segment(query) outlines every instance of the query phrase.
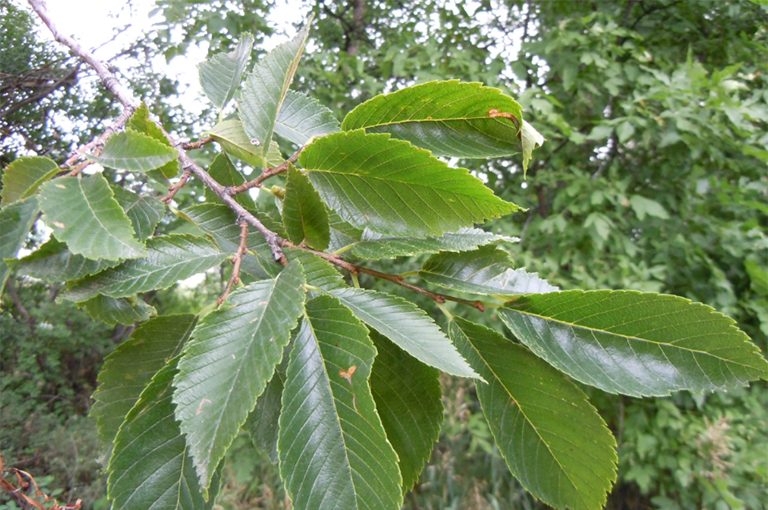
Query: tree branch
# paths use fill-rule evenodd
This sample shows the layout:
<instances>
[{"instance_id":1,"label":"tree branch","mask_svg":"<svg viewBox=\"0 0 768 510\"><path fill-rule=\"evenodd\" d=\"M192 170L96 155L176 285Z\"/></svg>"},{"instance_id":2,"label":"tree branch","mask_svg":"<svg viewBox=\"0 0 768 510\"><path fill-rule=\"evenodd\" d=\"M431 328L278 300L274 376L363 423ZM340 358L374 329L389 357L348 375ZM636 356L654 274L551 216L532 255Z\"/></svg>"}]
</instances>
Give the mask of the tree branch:
<instances>
[{"instance_id":1,"label":"tree branch","mask_svg":"<svg viewBox=\"0 0 768 510\"><path fill-rule=\"evenodd\" d=\"M237 222L241 226L240 240L238 248L232 260L234 266L229 280L223 293L219 299L217 304L219 307L228 296L233 286L239 282L239 275L242 259L247 251L247 241L249 228L248 223L238 218Z\"/></svg>"},{"instance_id":2,"label":"tree branch","mask_svg":"<svg viewBox=\"0 0 768 510\"><path fill-rule=\"evenodd\" d=\"M260 175L251 181L246 182L239 186L235 186L228 188L228 192L232 195L242 193L254 187L260 187L263 181L273 176L287 171L290 164L295 164L298 160L301 153L306 146L302 146L287 160L277 167L265 169Z\"/></svg>"}]
</instances>

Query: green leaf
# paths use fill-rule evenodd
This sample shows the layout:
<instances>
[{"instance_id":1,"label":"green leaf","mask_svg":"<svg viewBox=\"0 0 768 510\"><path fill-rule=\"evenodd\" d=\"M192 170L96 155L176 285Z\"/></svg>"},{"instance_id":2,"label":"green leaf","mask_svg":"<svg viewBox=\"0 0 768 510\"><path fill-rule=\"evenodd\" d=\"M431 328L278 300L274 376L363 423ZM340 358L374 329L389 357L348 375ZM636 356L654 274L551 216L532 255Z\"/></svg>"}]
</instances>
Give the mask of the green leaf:
<instances>
[{"instance_id":1,"label":"green leaf","mask_svg":"<svg viewBox=\"0 0 768 510\"><path fill-rule=\"evenodd\" d=\"M241 33L237 46L231 53L217 53L198 66L200 82L203 90L214 105L220 110L232 99L239 85L254 43L254 36L249 33Z\"/></svg>"},{"instance_id":2,"label":"green leaf","mask_svg":"<svg viewBox=\"0 0 768 510\"><path fill-rule=\"evenodd\" d=\"M373 397L388 439L398 455L404 493L413 487L430 456L434 443L438 440L440 429L444 417L441 386L439 380L440 372L419 362L377 332L371 330L371 337L378 352L373 367L370 384Z\"/></svg>"},{"instance_id":3,"label":"green leaf","mask_svg":"<svg viewBox=\"0 0 768 510\"><path fill-rule=\"evenodd\" d=\"M72 253L82 255L90 259L105 259L112 260L147 256L143 244L135 238L131 222L115 198L107 181L100 173L85 177L64 177L44 183L41 187L38 199L40 207L45 214L44 221L52 230L57 239L66 243Z\"/></svg>"},{"instance_id":4,"label":"green leaf","mask_svg":"<svg viewBox=\"0 0 768 510\"><path fill-rule=\"evenodd\" d=\"M278 446L281 476L295 508L316 510L355 509L398 510L402 504L401 479L394 450L388 442L372 398L368 380L376 351L368 337L366 328L337 300L328 296L322 296L307 302L305 316L290 355L280 417Z\"/></svg>"},{"instance_id":5,"label":"green leaf","mask_svg":"<svg viewBox=\"0 0 768 510\"><path fill-rule=\"evenodd\" d=\"M330 240L330 230L328 213L318 194L305 174L290 165L288 171L285 198L283 204L283 221L289 240L296 244L303 243L315 249L322 251L327 250Z\"/></svg>"},{"instance_id":6,"label":"green leaf","mask_svg":"<svg viewBox=\"0 0 768 510\"><path fill-rule=\"evenodd\" d=\"M118 265L120 261L94 260L88 259L80 255L75 255L68 250L65 244L51 237L51 239L30 255L12 263L13 269L19 273L37 278L49 283L80 279L85 276L97 273L111 267Z\"/></svg>"},{"instance_id":7,"label":"green leaf","mask_svg":"<svg viewBox=\"0 0 768 510\"><path fill-rule=\"evenodd\" d=\"M370 231L364 232L362 241L355 242L351 247L351 252L355 257L372 260L391 259L403 256L411 256L428 253L435 254L442 251L459 252L471 250L498 241L516 241L516 239L501 235L497 235L474 228L465 228L457 232L447 233L441 237L422 239L402 238L386 236Z\"/></svg>"},{"instance_id":8,"label":"green leaf","mask_svg":"<svg viewBox=\"0 0 768 510\"><path fill-rule=\"evenodd\" d=\"M669 219L669 214L659 202L639 195L632 195L629 200L630 206L637 216L638 220L643 221L647 215L659 218L663 220Z\"/></svg>"},{"instance_id":9,"label":"green leaf","mask_svg":"<svg viewBox=\"0 0 768 510\"><path fill-rule=\"evenodd\" d=\"M507 296L523 294L555 292L559 289L538 277L536 273L528 273L522 269L512 269L512 260L506 252L490 245L474 251L458 253L440 253L429 258L419 273L420 277L430 283L456 291L484 295Z\"/></svg>"},{"instance_id":10,"label":"green leaf","mask_svg":"<svg viewBox=\"0 0 768 510\"><path fill-rule=\"evenodd\" d=\"M149 110L145 103L142 103L129 120L128 127L137 132L147 135L156 140L169 147L171 146L162 129L153 121L149 117ZM180 163L176 159L167 163L158 169L146 171L148 176L167 186L167 179L174 177L179 174L180 168Z\"/></svg>"},{"instance_id":11,"label":"green leaf","mask_svg":"<svg viewBox=\"0 0 768 510\"><path fill-rule=\"evenodd\" d=\"M326 204L344 220L357 227L366 227L384 234L420 237L435 236L519 210L517 206L500 199L478 179L470 175L467 170L453 168L407 142L393 139L387 134L366 135L363 130L331 134L316 140L303 151L299 160Z\"/></svg>"},{"instance_id":12,"label":"green leaf","mask_svg":"<svg viewBox=\"0 0 768 510\"><path fill-rule=\"evenodd\" d=\"M102 295L99 295L77 305L84 308L90 317L110 325L120 324L131 325L137 322L142 322L149 319L157 313L155 308L137 297L133 296L126 298L113 298Z\"/></svg>"},{"instance_id":13,"label":"green leaf","mask_svg":"<svg viewBox=\"0 0 768 510\"><path fill-rule=\"evenodd\" d=\"M5 259L14 259L25 240L30 229L38 214L38 204L35 198L31 197L27 199L20 200L0 208L0 294L2 291L10 271Z\"/></svg>"},{"instance_id":14,"label":"green leaf","mask_svg":"<svg viewBox=\"0 0 768 510\"><path fill-rule=\"evenodd\" d=\"M239 115L248 138L261 148L261 154L264 155L272 140L272 136L278 114L299 63L307 37L312 18L310 17L303 28L293 39L278 46L257 63L243 85L240 98L238 102Z\"/></svg>"},{"instance_id":15,"label":"green leaf","mask_svg":"<svg viewBox=\"0 0 768 510\"><path fill-rule=\"evenodd\" d=\"M330 232L330 243L327 251L334 252L361 240L365 230L354 227L340 218L334 211L329 210Z\"/></svg>"},{"instance_id":16,"label":"green leaf","mask_svg":"<svg viewBox=\"0 0 768 510\"><path fill-rule=\"evenodd\" d=\"M305 94L292 90L288 90L281 108L280 108L274 129L275 133L300 146L305 145L311 138L339 131L340 127L338 121L330 110Z\"/></svg>"},{"instance_id":17,"label":"green leaf","mask_svg":"<svg viewBox=\"0 0 768 510\"><path fill-rule=\"evenodd\" d=\"M524 175L526 174L529 163L532 158L532 154L535 149L542 146L545 140L545 139L535 128L525 121L523 121L522 135L521 133L523 152L523 163Z\"/></svg>"},{"instance_id":18,"label":"green leaf","mask_svg":"<svg viewBox=\"0 0 768 510\"><path fill-rule=\"evenodd\" d=\"M150 239L147 244L148 257L126 261L115 267L85 278L73 284L62 297L77 302L89 299L100 293L114 298L131 296L136 293L168 288L178 281L207 270L220 264L228 255L221 253L217 246L206 238L189 234L173 234Z\"/></svg>"},{"instance_id":19,"label":"green leaf","mask_svg":"<svg viewBox=\"0 0 768 510\"><path fill-rule=\"evenodd\" d=\"M322 290L327 291L347 287L341 274L327 261L306 251L292 248L285 248L285 252L288 260L299 260L304 269L307 283Z\"/></svg>"},{"instance_id":20,"label":"green leaf","mask_svg":"<svg viewBox=\"0 0 768 510\"><path fill-rule=\"evenodd\" d=\"M171 147L147 135L140 133L129 128L110 137L100 154L96 156L86 154L87 158L106 167L137 172L144 172L162 167L168 163L174 161L178 156L178 152Z\"/></svg>"},{"instance_id":21,"label":"green leaf","mask_svg":"<svg viewBox=\"0 0 768 510\"><path fill-rule=\"evenodd\" d=\"M278 421L282 406L281 402L285 379L285 370L287 366L287 358L275 371L274 375L257 401L256 405L247 418L244 428L249 434L254 445L267 453L272 463L276 464L278 460L277 444L278 438Z\"/></svg>"},{"instance_id":22,"label":"green leaf","mask_svg":"<svg viewBox=\"0 0 768 510\"><path fill-rule=\"evenodd\" d=\"M202 494L189 455L189 448L174 416L174 407L172 403L172 380L177 371L176 358L157 373L128 415L115 440L115 448L109 463L108 496L113 501L112 510L140 510L165 509L188 510L207 510L212 509L218 487L213 491L207 503Z\"/></svg>"},{"instance_id":23,"label":"green leaf","mask_svg":"<svg viewBox=\"0 0 768 510\"><path fill-rule=\"evenodd\" d=\"M273 280L260 281L233 292L228 298L226 306L205 316L197 326L179 364L179 373L174 380L176 411L183 432L187 434L198 475L202 485L207 488L214 471L264 390L283 354L283 349L289 342L290 334L303 310L304 296L304 274L300 264L294 260Z\"/></svg>"},{"instance_id":24,"label":"green leaf","mask_svg":"<svg viewBox=\"0 0 768 510\"><path fill-rule=\"evenodd\" d=\"M745 334L733 325L734 321L709 307L680 297L630 291L572 291L520 297L498 310L498 315L516 336L537 355L575 379L608 392L633 396L666 395L673 391L686 389L692 391L717 390L746 385L749 380L768 377L768 363Z\"/></svg>"},{"instance_id":25,"label":"green leaf","mask_svg":"<svg viewBox=\"0 0 768 510\"><path fill-rule=\"evenodd\" d=\"M603 508L607 494L616 478L617 458L614 439L601 417L589 403L584 393L558 371L520 346L489 329L456 317L450 327L451 337L461 352L489 383L476 387L481 406L497 445L512 473L530 493L556 509L595 510Z\"/></svg>"},{"instance_id":26,"label":"green leaf","mask_svg":"<svg viewBox=\"0 0 768 510\"><path fill-rule=\"evenodd\" d=\"M371 290L347 288L332 290L331 293L353 312L356 316L420 361L450 374L464 377L477 378L477 375L457 351L443 332L426 313L414 304L399 297Z\"/></svg>"},{"instance_id":27,"label":"green leaf","mask_svg":"<svg viewBox=\"0 0 768 510\"><path fill-rule=\"evenodd\" d=\"M497 89L484 86L480 83L462 83L456 80L429 82L385 95L379 95L355 108L343 121L342 128L346 131L362 128L374 133L390 133L393 137L408 141L431 152L437 156L469 158L483 158L505 156L519 152L518 133L523 111L517 102ZM492 109L515 116L516 122L502 116L490 117Z\"/></svg>"},{"instance_id":28,"label":"green leaf","mask_svg":"<svg viewBox=\"0 0 768 510\"><path fill-rule=\"evenodd\" d=\"M242 123L234 118L220 122L207 133L221 145L223 150L229 155L239 159L254 167L272 167L277 166L283 162L282 155L276 142L271 142L269 149L266 155L266 161L261 146L252 144L251 140L245 132Z\"/></svg>"},{"instance_id":29,"label":"green leaf","mask_svg":"<svg viewBox=\"0 0 768 510\"><path fill-rule=\"evenodd\" d=\"M122 188L116 186L111 188L115 198L123 209L128 217L131 221L134 231L142 242L153 236L157 225L163 217L165 213L165 205L157 199L152 197L139 195L128 191Z\"/></svg>"},{"instance_id":30,"label":"green leaf","mask_svg":"<svg viewBox=\"0 0 768 510\"><path fill-rule=\"evenodd\" d=\"M226 187L242 185L246 180L240 171L232 164L227 155L223 153L216 155L207 172L220 184ZM251 210L256 210L256 205L248 192L235 195L234 200L244 207ZM205 197L207 202L223 203L220 197L206 186L205 193Z\"/></svg>"},{"instance_id":31,"label":"green leaf","mask_svg":"<svg viewBox=\"0 0 768 510\"><path fill-rule=\"evenodd\" d=\"M202 231L211 236L225 253L234 253L239 245L240 227L236 225L236 214L225 205L211 204L200 204L184 210L179 214L199 227ZM248 236L248 246L249 252L242 258L241 270L258 279L264 279L274 277L280 272L281 266L274 262L270 249L263 236L252 230Z\"/></svg>"},{"instance_id":32,"label":"green leaf","mask_svg":"<svg viewBox=\"0 0 768 510\"><path fill-rule=\"evenodd\" d=\"M0 189L0 197L3 208L15 201L26 198L35 194L41 184L56 175L60 170L57 164L51 159L44 157L21 157L9 164L2 173L2 189Z\"/></svg>"},{"instance_id":33,"label":"green leaf","mask_svg":"<svg viewBox=\"0 0 768 510\"><path fill-rule=\"evenodd\" d=\"M158 316L139 326L132 334L130 338L118 346L115 351L105 358L104 365L98 376L99 387L93 395L94 403L90 411L90 416L96 419L97 430L104 446L110 446L126 416L136 403L140 395L156 373L172 358L180 352L183 345L191 333L197 319L193 314Z\"/></svg>"}]
</instances>

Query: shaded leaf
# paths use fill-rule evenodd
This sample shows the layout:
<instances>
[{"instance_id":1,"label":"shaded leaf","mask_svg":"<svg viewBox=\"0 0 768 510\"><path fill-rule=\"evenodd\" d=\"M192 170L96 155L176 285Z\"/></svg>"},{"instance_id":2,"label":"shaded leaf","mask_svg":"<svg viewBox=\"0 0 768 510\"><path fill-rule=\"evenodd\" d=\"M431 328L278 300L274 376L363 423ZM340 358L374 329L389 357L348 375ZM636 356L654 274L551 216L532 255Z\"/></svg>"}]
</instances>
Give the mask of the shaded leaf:
<instances>
[{"instance_id":1,"label":"shaded leaf","mask_svg":"<svg viewBox=\"0 0 768 510\"><path fill-rule=\"evenodd\" d=\"M168 288L177 282L218 265L227 257L217 246L206 238L189 234L174 234L150 239L147 243L148 256L142 259L128 260L117 266L87 277L73 284L62 297L74 301L83 301L91 298L100 293L112 297L127 297L136 293Z\"/></svg>"},{"instance_id":2,"label":"shaded leaf","mask_svg":"<svg viewBox=\"0 0 768 510\"><path fill-rule=\"evenodd\" d=\"M466 228L456 232L446 233L442 237L421 239L403 238L385 236L368 230L364 232L362 241L355 242L351 247L351 252L355 257L372 260L391 259L403 256L411 256L428 253L437 253L442 251L455 252L469 251L493 242L502 241L513 242L517 239L501 235L497 235L475 228Z\"/></svg>"},{"instance_id":3,"label":"shaded leaf","mask_svg":"<svg viewBox=\"0 0 768 510\"><path fill-rule=\"evenodd\" d=\"M96 419L97 430L104 446L111 446L121 424L155 374L172 358L181 351L182 346L191 333L197 319L193 314L158 316L139 326L132 334L130 338L121 344L105 359L103 367L98 376L99 387L93 394L94 403L90 411L90 416Z\"/></svg>"},{"instance_id":4,"label":"shaded leaf","mask_svg":"<svg viewBox=\"0 0 768 510\"><path fill-rule=\"evenodd\" d=\"M339 123L330 110L308 95L292 90L288 90L278 115L274 129L275 133L300 146L305 145L311 138L340 131Z\"/></svg>"},{"instance_id":5,"label":"shaded leaf","mask_svg":"<svg viewBox=\"0 0 768 510\"><path fill-rule=\"evenodd\" d=\"M212 508L219 485L215 483L207 503L201 493L189 455L189 449L174 417L174 407L172 403L172 380L177 371L176 358L158 372L129 413L115 440L115 447L109 463L108 496L113 501L112 510L174 509L179 510L207 510Z\"/></svg>"},{"instance_id":6,"label":"shaded leaf","mask_svg":"<svg viewBox=\"0 0 768 510\"><path fill-rule=\"evenodd\" d=\"M379 332L414 357L426 364L453 375L464 377L477 378L477 375L456 350L444 333L426 313L414 304L399 297L371 290L346 288L330 291L337 298L365 323Z\"/></svg>"},{"instance_id":7,"label":"shaded leaf","mask_svg":"<svg viewBox=\"0 0 768 510\"><path fill-rule=\"evenodd\" d=\"M153 236L157 225L163 217L165 213L165 205L157 199L149 196L142 196L119 187L112 187L115 198L123 209L128 217L131 221L134 231L141 242Z\"/></svg>"},{"instance_id":8,"label":"shaded leaf","mask_svg":"<svg viewBox=\"0 0 768 510\"><path fill-rule=\"evenodd\" d=\"M110 261L102 259L96 260L88 259L80 255L75 255L68 250L65 244L51 237L51 239L30 255L12 263L13 269L19 273L37 278L50 283L79 279L90 274L94 274L119 264L119 260Z\"/></svg>"},{"instance_id":9,"label":"shaded leaf","mask_svg":"<svg viewBox=\"0 0 768 510\"><path fill-rule=\"evenodd\" d=\"M269 149L266 155L266 161L261 146L252 144L251 140L245 132L242 123L234 118L220 122L207 133L221 145L223 150L229 155L239 159L254 167L272 167L277 166L283 162L282 155L276 142L271 142Z\"/></svg>"},{"instance_id":10,"label":"shaded leaf","mask_svg":"<svg viewBox=\"0 0 768 510\"><path fill-rule=\"evenodd\" d=\"M147 135L140 133L129 128L123 132L117 133L109 138L102 151L98 156L85 154L87 158L106 167L137 172L144 172L162 167L168 163L177 159L178 153L171 147Z\"/></svg>"},{"instance_id":11,"label":"shaded leaf","mask_svg":"<svg viewBox=\"0 0 768 510\"><path fill-rule=\"evenodd\" d=\"M208 172L218 183L226 187L242 185L246 180L240 171L232 164L227 155L223 154L217 154L210 166ZM251 210L255 210L256 205L248 192L238 194L233 196L234 200L244 207ZM205 193L206 202L224 203L220 197L206 186Z\"/></svg>"},{"instance_id":12,"label":"shaded leaf","mask_svg":"<svg viewBox=\"0 0 768 510\"><path fill-rule=\"evenodd\" d=\"M285 248L286 257L290 260L298 259L305 271L307 283L324 291L330 291L334 289L346 288L342 275L328 262L304 250L289 248Z\"/></svg>"},{"instance_id":13,"label":"shaded leaf","mask_svg":"<svg viewBox=\"0 0 768 510\"><path fill-rule=\"evenodd\" d=\"M278 438L278 421L282 407L281 402L285 379L285 370L287 366L287 358L276 370L261 396L259 396L255 407L248 416L244 428L249 434L254 445L264 451L274 465L278 462L277 442Z\"/></svg>"},{"instance_id":14,"label":"shaded leaf","mask_svg":"<svg viewBox=\"0 0 768 510\"><path fill-rule=\"evenodd\" d=\"M734 321L709 307L680 297L630 291L578 291L522 296L498 310L498 315L516 336L537 355L575 379L608 392L633 396L666 395L673 391L685 389L693 391L717 390L746 385L749 380L768 377L768 363L745 334L733 325Z\"/></svg>"},{"instance_id":15,"label":"shaded leaf","mask_svg":"<svg viewBox=\"0 0 768 510\"><path fill-rule=\"evenodd\" d=\"M330 225L330 241L328 251L335 252L340 249L361 240L364 230L354 227L340 218L334 211L328 209Z\"/></svg>"},{"instance_id":16,"label":"shaded leaf","mask_svg":"<svg viewBox=\"0 0 768 510\"><path fill-rule=\"evenodd\" d=\"M254 43L254 36L249 33L242 33L235 49L229 53L218 53L198 65L200 83L205 94L220 111L233 97L239 85Z\"/></svg>"},{"instance_id":17,"label":"shaded leaf","mask_svg":"<svg viewBox=\"0 0 768 510\"><path fill-rule=\"evenodd\" d=\"M599 414L589 403L585 394L561 373L523 347L515 344L492 330L457 317L450 325L450 336L461 352L489 383L477 386L478 397L496 443L511 471L527 490L546 503L558 509L595 510L603 508L607 494L616 478L617 465L616 442Z\"/></svg>"},{"instance_id":18,"label":"shaded leaf","mask_svg":"<svg viewBox=\"0 0 768 510\"><path fill-rule=\"evenodd\" d=\"M150 113L146 104L142 103L139 108L135 111L128 123L129 128L140 133L147 135L169 147L171 146L162 129L153 121L149 117ZM157 181L167 185L167 179L174 177L180 173L180 164L177 159L169 162L157 169L146 171L147 175Z\"/></svg>"},{"instance_id":19,"label":"shaded leaf","mask_svg":"<svg viewBox=\"0 0 768 510\"><path fill-rule=\"evenodd\" d=\"M234 253L239 245L240 227L236 225L236 214L225 205L211 204L200 204L183 210L180 215L198 226L202 231L211 236L225 253ZM274 277L280 272L281 266L274 262L270 249L263 236L252 230L248 236L248 245L249 253L244 256L241 265L241 270L258 279Z\"/></svg>"},{"instance_id":20,"label":"shaded leaf","mask_svg":"<svg viewBox=\"0 0 768 510\"><path fill-rule=\"evenodd\" d=\"M186 432L201 485L207 487L216 468L271 378L301 314L304 301L304 275L300 264L294 260L273 280L259 281L231 293L224 307L205 316L197 326L179 364L179 373L174 380L176 412L182 431Z\"/></svg>"},{"instance_id":21,"label":"shaded leaf","mask_svg":"<svg viewBox=\"0 0 768 510\"><path fill-rule=\"evenodd\" d=\"M102 295L99 295L77 305L84 308L90 317L110 325L120 324L131 325L137 322L142 322L147 320L152 316L156 315L156 309L142 300L135 296L124 298L113 298Z\"/></svg>"},{"instance_id":22,"label":"shaded leaf","mask_svg":"<svg viewBox=\"0 0 768 510\"><path fill-rule=\"evenodd\" d=\"M528 273L522 269L512 269L512 261L507 252L491 246L486 246L471 252L453 253L440 253L429 258L423 266L419 274L425 281L446 288L457 291L483 295L509 296L522 294L555 292L560 290L542 279L535 273Z\"/></svg>"},{"instance_id":23,"label":"shaded leaf","mask_svg":"<svg viewBox=\"0 0 768 510\"><path fill-rule=\"evenodd\" d=\"M411 490L429 458L434 444L438 439L443 418L442 389L439 381L440 371L425 365L409 355L377 332L371 331L370 335L378 352L371 375L371 391L388 439L399 457L399 467L402 475L404 492Z\"/></svg>"},{"instance_id":24,"label":"shaded leaf","mask_svg":"<svg viewBox=\"0 0 768 510\"><path fill-rule=\"evenodd\" d=\"M44 183L41 187L38 199L40 207L45 214L44 221L52 230L57 239L66 243L70 251L90 259L105 259L112 260L147 256L143 245L134 236L134 231L130 220L114 197L113 192L105 178L100 173L85 177L65 177Z\"/></svg>"},{"instance_id":25,"label":"shaded leaf","mask_svg":"<svg viewBox=\"0 0 768 510\"><path fill-rule=\"evenodd\" d=\"M646 215L659 218L663 220L669 219L669 214L659 202L639 195L632 195L629 200L630 206L637 216L638 220L642 221L645 219Z\"/></svg>"},{"instance_id":26,"label":"shaded leaf","mask_svg":"<svg viewBox=\"0 0 768 510\"><path fill-rule=\"evenodd\" d=\"M0 294L2 291L10 271L8 266L4 259L14 259L24 242L31 227L37 216L39 210L37 201L33 196L27 199L20 200L0 208Z\"/></svg>"},{"instance_id":27,"label":"shaded leaf","mask_svg":"<svg viewBox=\"0 0 768 510\"><path fill-rule=\"evenodd\" d=\"M481 221L519 210L517 206L500 199L478 179L470 175L467 170L453 168L407 142L393 139L387 134L366 135L363 130L331 134L316 140L303 151L299 159L326 205L338 213L341 219L357 227L366 227L384 234L419 237L438 236Z\"/></svg>"},{"instance_id":28,"label":"shaded leaf","mask_svg":"<svg viewBox=\"0 0 768 510\"><path fill-rule=\"evenodd\" d=\"M520 151L518 135L523 110L515 100L505 95L498 89L487 87L479 83L462 83L457 80L429 82L385 95L379 95L355 108L344 120L342 127L345 131L363 128L372 133L390 133L393 137L408 141L439 156L470 158L484 158L510 155ZM492 117L490 112L494 111L514 116L515 120L500 116Z\"/></svg>"},{"instance_id":29,"label":"shaded leaf","mask_svg":"<svg viewBox=\"0 0 768 510\"><path fill-rule=\"evenodd\" d=\"M0 197L3 208L15 201L26 198L36 193L40 185L54 176L60 171L55 161L45 157L22 157L12 161L2 172L2 189L0 189Z\"/></svg>"},{"instance_id":30,"label":"shaded leaf","mask_svg":"<svg viewBox=\"0 0 768 510\"><path fill-rule=\"evenodd\" d=\"M366 328L337 300L328 296L322 296L307 302L305 316L290 355L280 417L278 447L281 476L295 508L318 510L343 509L369 509L398 510L403 501L396 454L387 440L372 397L368 381L376 350L368 337Z\"/></svg>"},{"instance_id":31,"label":"shaded leaf","mask_svg":"<svg viewBox=\"0 0 768 510\"><path fill-rule=\"evenodd\" d=\"M295 244L304 243L317 250L323 251L327 249L330 241L330 230L328 213L318 194L305 174L290 165L288 171L285 198L283 202L283 221L289 240Z\"/></svg>"},{"instance_id":32,"label":"shaded leaf","mask_svg":"<svg viewBox=\"0 0 768 510\"><path fill-rule=\"evenodd\" d=\"M304 28L291 40L281 44L269 53L255 65L253 70L247 77L243 85L238 105L240 118L249 140L256 141L263 156L269 146L278 114L296 70L303 51L312 18L310 17L305 24Z\"/></svg>"}]
</instances>

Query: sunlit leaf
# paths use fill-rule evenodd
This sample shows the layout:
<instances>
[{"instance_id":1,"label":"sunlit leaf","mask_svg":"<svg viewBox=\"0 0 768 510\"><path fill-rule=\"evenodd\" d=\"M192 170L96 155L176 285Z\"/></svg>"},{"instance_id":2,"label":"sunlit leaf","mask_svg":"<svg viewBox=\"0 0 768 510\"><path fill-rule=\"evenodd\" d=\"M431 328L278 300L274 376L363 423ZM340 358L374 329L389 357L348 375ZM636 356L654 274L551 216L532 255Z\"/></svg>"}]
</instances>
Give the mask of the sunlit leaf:
<instances>
[{"instance_id":1,"label":"sunlit leaf","mask_svg":"<svg viewBox=\"0 0 768 510\"><path fill-rule=\"evenodd\" d=\"M61 171L54 161L45 157L21 157L10 163L2 172L2 189L0 189L0 197L2 208L15 201L26 198L36 193L40 185Z\"/></svg>"},{"instance_id":2,"label":"sunlit leaf","mask_svg":"<svg viewBox=\"0 0 768 510\"><path fill-rule=\"evenodd\" d=\"M685 389L694 391L719 390L745 385L751 380L768 377L768 364L755 344L740 330L734 326L734 321L709 307L680 297L630 291L605 291L572 291L519 297L498 310L498 315L516 336L537 355L575 379L608 392L634 396L667 395L673 391Z\"/></svg>"},{"instance_id":3,"label":"sunlit leaf","mask_svg":"<svg viewBox=\"0 0 768 510\"><path fill-rule=\"evenodd\" d=\"M505 95L498 89L487 87L479 83L462 83L457 80L425 83L389 94L377 96L355 108L344 120L342 127L345 131L363 128L372 133L391 133L393 137L406 140L439 156L470 158L484 158L510 155L520 151L519 128L522 118L522 109L514 99Z\"/></svg>"},{"instance_id":4,"label":"sunlit leaf","mask_svg":"<svg viewBox=\"0 0 768 510\"><path fill-rule=\"evenodd\" d=\"M106 180L100 173L85 177L65 177L44 183L41 187L38 201L45 215L44 220L59 240L65 242L72 253L79 254L91 259L106 259L111 260L141 257L146 255L143 244L137 240L130 220L120 206Z\"/></svg>"},{"instance_id":5,"label":"sunlit leaf","mask_svg":"<svg viewBox=\"0 0 768 510\"><path fill-rule=\"evenodd\" d=\"M272 167L277 166L283 162L282 156L277 143L273 141L271 143L265 159L261 146L253 144L244 130L241 121L234 119L230 119L221 122L211 129L208 133L211 137L221 145L223 150L229 155L239 159L254 167Z\"/></svg>"},{"instance_id":6,"label":"sunlit leaf","mask_svg":"<svg viewBox=\"0 0 768 510\"><path fill-rule=\"evenodd\" d=\"M437 236L518 210L517 206L500 199L478 179L470 175L467 170L454 168L431 156L428 151L415 147L407 142L390 138L388 134L367 135L361 130L332 134L318 139L307 147L298 161L309 173L310 178L327 206L337 212L342 219L357 227L366 227L383 234L418 237Z\"/></svg>"},{"instance_id":7,"label":"sunlit leaf","mask_svg":"<svg viewBox=\"0 0 768 510\"><path fill-rule=\"evenodd\" d=\"M330 110L305 94L292 90L288 90L279 112L274 129L275 133L300 146L304 145L313 137L336 132L340 129L339 123Z\"/></svg>"},{"instance_id":8,"label":"sunlit leaf","mask_svg":"<svg viewBox=\"0 0 768 510\"><path fill-rule=\"evenodd\" d=\"M144 172L162 167L168 163L174 161L178 156L177 150L149 136L130 129L124 131L111 136L98 156L85 154L88 158L106 167L137 172Z\"/></svg>"},{"instance_id":9,"label":"sunlit leaf","mask_svg":"<svg viewBox=\"0 0 768 510\"><path fill-rule=\"evenodd\" d=\"M239 85L254 43L254 36L249 33L241 33L237 47L231 53L219 53L214 55L206 61L199 64L199 77L202 88L206 95L217 108L222 109L233 97Z\"/></svg>"},{"instance_id":10,"label":"sunlit leaf","mask_svg":"<svg viewBox=\"0 0 768 510\"><path fill-rule=\"evenodd\" d=\"M146 104L142 103L129 120L128 127L135 131L146 135L171 148L170 142L163 131L155 122L150 119L150 113ZM180 173L180 163L176 160L172 160L159 168L145 172L148 176L167 186L167 179L174 177Z\"/></svg>"},{"instance_id":11,"label":"sunlit leaf","mask_svg":"<svg viewBox=\"0 0 768 510\"><path fill-rule=\"evenodd\" d=\"M545 139L536 129L527 122L523 121L522 135L523 159L523 164L524 174L526 174L529 163L532 158L533 151L544 143Z\"/></svg>"}]
</instances>

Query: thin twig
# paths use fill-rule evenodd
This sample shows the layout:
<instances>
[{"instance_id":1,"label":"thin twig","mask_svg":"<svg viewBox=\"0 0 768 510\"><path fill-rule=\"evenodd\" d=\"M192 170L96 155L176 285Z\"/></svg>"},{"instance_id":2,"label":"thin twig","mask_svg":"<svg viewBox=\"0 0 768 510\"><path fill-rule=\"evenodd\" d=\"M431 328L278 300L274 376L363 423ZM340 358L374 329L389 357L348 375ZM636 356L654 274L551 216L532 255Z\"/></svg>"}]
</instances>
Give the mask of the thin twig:
<instances>
[{"instance_id":1,"label":"thin twig","mask_svg":"<svg viewBox=\"0 0 768 510\"><path fill-rule=\"evenodd\" d=\"M239 283L239 275L242 259L247 251L247 245L249 226L247 222L239 218L238 219L238 223L241 228L239 245L233 257L232 261L234 265L231 275L224 291L220 298L218 300L217 305L220 306L228 296L233 286Z\"/></svg>"},{"instance_id":2,"label":"thin twig","mask_svg":"<svg viewBox=\"0 0 768 510\"><path fill-rule=\"evenodd\" d=\"M271 177L287 171L289 166L296 163L305 147L306 146L302 146L287 160L278 166L273 168L266 168L259 176L252 180L246 182L241 185L228 188L229 193L232 195L242 193L254 187L260 187L262 182Z\"/></svg>"},{"instance_id":3,"label":"thin twig","mask_svg":"<svg viewBox=\"0 0 768 510\"><path fill-rule=\"evenodd\" d=\"M191 176L192 175L190 171L184 171L179 181L175 184L169 187L169 193L160 198L160 202L161 201L168 204L172 201L179 190L184 187L186 183Z\"/></svg>"},{"instance_id":4,"label":"thin twig","mask_svg":"<svg viewBox=\"0 0 768 510\"><path fill-rule=\"evenodd\" d=\"M193 142L186 142L181 145L181 148L185 150L192 150L201 148L204 145L212 142L213 138L209 137L205 137Z\"/></svg>"}]
</instances>

